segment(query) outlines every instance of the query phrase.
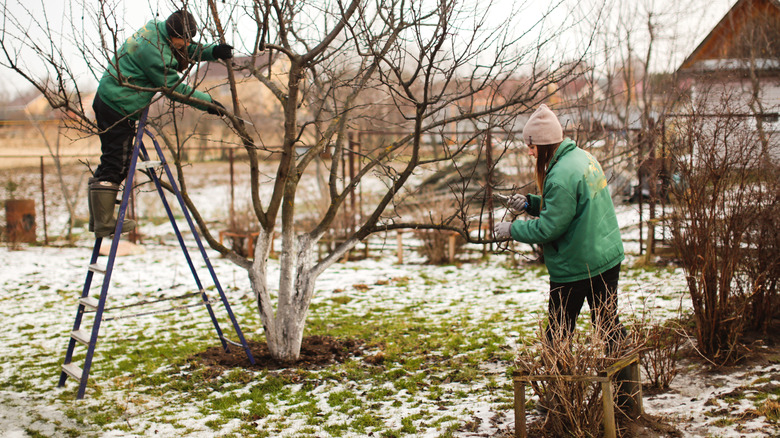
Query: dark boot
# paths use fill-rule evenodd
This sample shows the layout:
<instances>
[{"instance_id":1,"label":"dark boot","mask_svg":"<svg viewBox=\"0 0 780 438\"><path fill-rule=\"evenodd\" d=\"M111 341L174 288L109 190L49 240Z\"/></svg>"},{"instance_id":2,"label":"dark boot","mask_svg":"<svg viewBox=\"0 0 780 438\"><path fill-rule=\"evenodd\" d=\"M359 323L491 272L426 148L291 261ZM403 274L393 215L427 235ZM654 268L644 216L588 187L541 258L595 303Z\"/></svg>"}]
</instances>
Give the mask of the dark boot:
<instances>
[{"instance_id":1,"label":"dark boot","mask_svg":"<svg viewBox=\"0 0 780 438\"><path fill-rule=\"evenodd\" d=\"M119 190L119 185L108 181L96 181L89 185L89 202L91 209L91 221L96 237L106 237L113 234L116 226L116 220L114 217L114 209L116 201L116 197ZM123 233L128 232L134 229L137 224L131 220L124 220L122 228Z\"/></svg>"},{"instance_id":2,"label":"dark boot","mask_svg":"<svg viewBox=\"0 0 780 438\"><path fill-rule=\"evenodd\" d=\"M88 206L89 216L88 229L90 232L94 232L94 222L92 202L91 189L92 184L99 181L97 178L91 177L88 180Z\"/></svg>"}]
</instances>

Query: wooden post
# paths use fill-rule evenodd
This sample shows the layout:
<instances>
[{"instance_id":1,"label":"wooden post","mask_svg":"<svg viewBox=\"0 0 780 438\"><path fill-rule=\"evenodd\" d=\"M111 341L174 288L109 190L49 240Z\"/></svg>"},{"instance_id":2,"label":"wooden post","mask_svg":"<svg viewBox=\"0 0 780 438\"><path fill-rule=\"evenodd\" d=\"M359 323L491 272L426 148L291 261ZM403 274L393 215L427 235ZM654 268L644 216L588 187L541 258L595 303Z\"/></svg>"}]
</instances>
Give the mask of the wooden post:
<instances>
[{"instance_id":1,"label":"wooden post","mask_svg":"<svg viewBox=\"0 0 780 438\"><path fill-rule=\"evenodd\" d=\"M230 227L232 231L236 231L235 211L234 200L234 185L235 187L234 178L234 152L233 148L228 149L229 157L229 164L230 186Z\"/></svg>"},{"instance_id":2,"label":"wooden post","mask_svg":"<svg viewBox=\"0 0 780 438\"><path fill-rule=\"evenodd\" d=\"M630 386L631 390L631 397L633 401L631 409L633 415L638 416L643 413L643 400L641 379L639 362L638 360L629 365L629 373L631 384Z\"/></svg>"},{"instance_id":3,"label":"wooden post","mask_svg":"<svg viewBox=\"0 0 780 438\"><path fill-rule=\"evenodd\" d=\"M44 158L42 155L40 158L40 173L41 177L40 180L41 184L42 204L42 209L44 237L44 244L47 245L49 244L48 238L47 227L46 204L45 190L44 173Z\"/></svg>"},{"instance_id":4,"label":"wooden post","mask_svg":"<svg viewBox=\"0 0 780 438\"><path fill-rule=\"evenodd\" d=\"M135 193L132 187L125 186L125 190L130 190L129 202L127 216L132 220L136 221L136 227L131 230L128 234L128 240L135 244L139 243L140 235L138 223L136 211L136 202Z\"/></svg>"},{"instance_id":5,"label":"wooden post","mask_svg":"<svg viewBox=\"0 0 780 438\"><path fill-rule=\"evenodd\" d=\"M489 129L486 134L485 151L487 172L486 183L486 196L488 215L488 230L486 230L484 237L487 238L494 225L494 220L493 183L493 178L494 166L492 156L492 137L491 132ZM482 244L482 255L486 256L486 245ZM492 253L492 243L488 243L489 249ZM482 238L481 229L478 232L478 237Z\"/></svg>"},{"instance_id":6,"label":"wooden post","mask_svg":"<svg viewBox=\"0 0 780 438\"><path fill-rule=\"evenodd\" d=\"M515 424L515 438L526 438L527 436L525 412L525 383L522 381L517 379L513 379L514 387L514 402ZM516 371L515 376L523 373L520 371Z\"/></svg>"},{"instance_id":7,"label":"wooden post","mask_svg":"<svg viewBox=\"0 0 780 438\"><path fill-rule=\"evenodd\" d=\"M396 233L397 233L397 252L398 264L403 264L404 260L403 250L402 233L399 229Z\"/></svg>"},{"instance_id":8,"label":"wooden post","mask_svg":"<svg viewBox=\"0 0 780 438\"><path fill-rule=\"evenodd\" d=\"M613 395L611 380L605 373L600 373L600 377L604 377L604 380L601 381L602 391L603 417L604 435L605 438L616 438L616 428L614 412Z\"/></svg>"},{"instance_id":9,"label":"wooden post","mask_svg":"<svg viewBox=\"0 0 780 438\"><path fill-rule=\"evenodd\" d=\"M454 263L455 257L455 247L457 235L458 234L453 232L449 235L448 244L448 259L450 263Z\"/></svg>"},{"instance_id":10,"label":"wooden post","mask_svg":"<svg viewBox=\"0 0 780 438\"><path fill-rule=\"evenodd\" d=\"M252 258L253 260L254 244L254 239L255 239L257 235L256 233L251 233L251 232L247 234L247 258Z\"/></svg>"}]
</instances>

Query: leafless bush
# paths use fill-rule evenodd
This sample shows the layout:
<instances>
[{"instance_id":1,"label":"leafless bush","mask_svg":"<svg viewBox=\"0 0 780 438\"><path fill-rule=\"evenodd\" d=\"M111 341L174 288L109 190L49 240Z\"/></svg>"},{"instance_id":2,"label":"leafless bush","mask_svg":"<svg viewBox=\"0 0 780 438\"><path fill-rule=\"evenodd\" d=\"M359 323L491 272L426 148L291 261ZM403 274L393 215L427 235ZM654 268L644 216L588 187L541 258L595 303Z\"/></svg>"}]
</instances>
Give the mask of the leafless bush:
<instances>
[{"instance_id":1,"label":"leafless bush","mask_svg":"<svg viewBox=\"0 0 780 438\"><path fill-rule=\"evenodd\" d=\"M745 287L751 291L747 320L749 329L765 331L774 317L780 314L780 298L778 294L778 282L780 278L780 179L780 170L775 166L768 165L760 178L764 189L760 194L754 214L747 216L748 224L748 233L744 250L745 261L744 266L745 278L748 283Z\"/></svg>"},{"instance_id":2,"label":"leafless bush","mask_svg":"<svg viewBox=\"0 0 780 438\"><path fill-rule=\"evenodd\" d=\"M428 263L438 265L449 263L450 245L454 243L453 254L458 254L461 252L462 248L465 243L465 239L459 235L454 235L449 231L424 229L415 231L415 236L420 239L420 244L417 249L418 253L425 257Z\"/></svg>"},{"instance_id":3,"label":"leafless bush","mask_svg":"<svg viewBox=\"0 0 780 438\"><path fill-rule=\"evenodd\" d=\"M674 188L674 213L670 223L675 245L685 270L694 313L696 337L699 349L706 357L719 362L729 362L738 359L739 338L748 326L764 324L776 308L777 238L777 176L766 171L766 164L762 159L762 144L749 118L726 112L719 115L696 116L693 110L691 117L679 122L673 143L681 184ZM729 108L728 96L723 96L722 108Z\"/></svg>"},{"instance_id":4,"label":"leafless bush","mask_svg":"<svg viewBox=\"0 0 780 438\"><path fill-rule=\"evenodd\" d=\"M450 230L428 229L419 229L414 231L415 237L419 239L420 243L416 250L421 255L425 257L427 263L439 265L450 262L450 251L454 255L460 254L466 241L461 235L454 235ZM409 216L419 223L442 224L446 223L451 225L462 226L462 220L447 214L452 208L449 202L441 200L434 201L415 205L410 208ZM453 248L449 248L452 243Z\"/></svg>"},{"instance_id":5,"label":"leafless bush","mask_svg":"<svg viewBox=\"0 0 780 438\"><path fill-rule=\"evenodd\" d=\"M666 389L677 375L679 370L677 364L680 349L687 339L682 332L680 325L677 321L667 321L663 323L654 322L638 327L644 342L641 365L648 380L651 388Z\"/></svg>"},{"instance_id":6,"label":"leafless bush","mask_svg":"<svg viewBox=\"0 0 780 438\"><path fill-rule=\"evenodd\" d=\"M586 332L578 331L572 337L565 336L562 330L556 330L552 336L552 340L523 348L516 359L517 367L530 375L550 378L531 382L533 392L538 396L540 411L544 413L543 420L529 425L535 436L550 437L602 437L603 408L601 383L587 380L585 376L593 377L616 362L623 351L634 351L636 346L636 337L630 337L622 342L620 349L609 355L606 334L612 331L596 328ZM627 395L620 392L620 385L613 380L614 403L617 407Z\"/></svg>"},{"instance_id":7,"label":"leafless bush","mask_svg":"<svg viewBox=\"0 0 780 438\"><path fill-rule=\"evenodd\" d=\"M253 234L259 232L259 227L253 219L254 215L249 204L242 204L240 207L234 210L232 215L228 222L228 246L234 251L244 257L253 257L251 250L254 245Z\"/></svg>"}]
</instances>

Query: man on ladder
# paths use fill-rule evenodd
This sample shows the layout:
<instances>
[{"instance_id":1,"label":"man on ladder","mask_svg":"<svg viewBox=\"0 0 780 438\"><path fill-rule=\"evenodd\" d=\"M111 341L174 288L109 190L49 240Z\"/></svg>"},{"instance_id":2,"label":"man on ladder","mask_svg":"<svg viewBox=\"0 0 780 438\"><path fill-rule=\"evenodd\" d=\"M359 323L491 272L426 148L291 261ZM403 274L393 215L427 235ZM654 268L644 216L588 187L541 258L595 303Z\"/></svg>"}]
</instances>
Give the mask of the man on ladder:
<instances>
[{"instance_id":1,"label":"man on ladder","mask_svg":"<svg viewBox=\"0 0 780 438\"><path fill-rule=\"evenodd\" d=\"M224 115L225 107L207 94L194 89L181 80L179 73L187 69L190 63L203 61L230 60L233 55L231 46L227 44L200 45L191 41L197 35L197 24L194 17L185 10L177 10L164 21L152 20L126 40L109 64L100 81L93 104L101 142L102 153L99 164L88 185L89 230L95 232L96 237L107 237L114 233L116 222L114 208L120 185L127 176L136 131L135 126L144 108L149 106L157 90L166 89L172 99L183 102L214 115ZM135 221L125 220L121 231L127 232L135 228Z\"/></svg>"}]
</instances>

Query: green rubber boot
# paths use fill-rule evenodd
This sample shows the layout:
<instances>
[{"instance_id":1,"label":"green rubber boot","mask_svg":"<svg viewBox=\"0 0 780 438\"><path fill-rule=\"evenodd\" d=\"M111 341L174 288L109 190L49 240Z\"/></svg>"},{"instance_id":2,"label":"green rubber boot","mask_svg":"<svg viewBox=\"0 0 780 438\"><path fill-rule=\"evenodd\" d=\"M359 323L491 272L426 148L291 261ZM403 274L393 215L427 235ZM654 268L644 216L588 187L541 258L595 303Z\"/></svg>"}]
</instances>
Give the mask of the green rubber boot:
<instances>
[{"instance_id":1,"label":"green rubber boot","mask_svg":"<svg viewBox=\"0 0 780 438\"><path fill-rule=\"evenodd\" d=\"M88 206L89 214L88 229L90 232L94 232L94 222L92 202L92 196L90 195L91 191L90 187L95 183L99 181L97 178L91 177L88 180Z\"/></svg>"},{"instance_id":2,"label":"green rubber boot","mask_svg":"<svg viewBox=\"0 0 780 438\"><path fill-rule=\"evenodd\" d=\"M116 197L119 190L119 185L108 181L94 181L89 186L89 202L91 214L91 219L92 229L95 233L96 237L108 237L115 233L116 222L114 215L114 209L116 201ZM125 233L135 229L136 225L135 221L129 220L124 220L121 232Z\"/></svg>"}]
</instances>

